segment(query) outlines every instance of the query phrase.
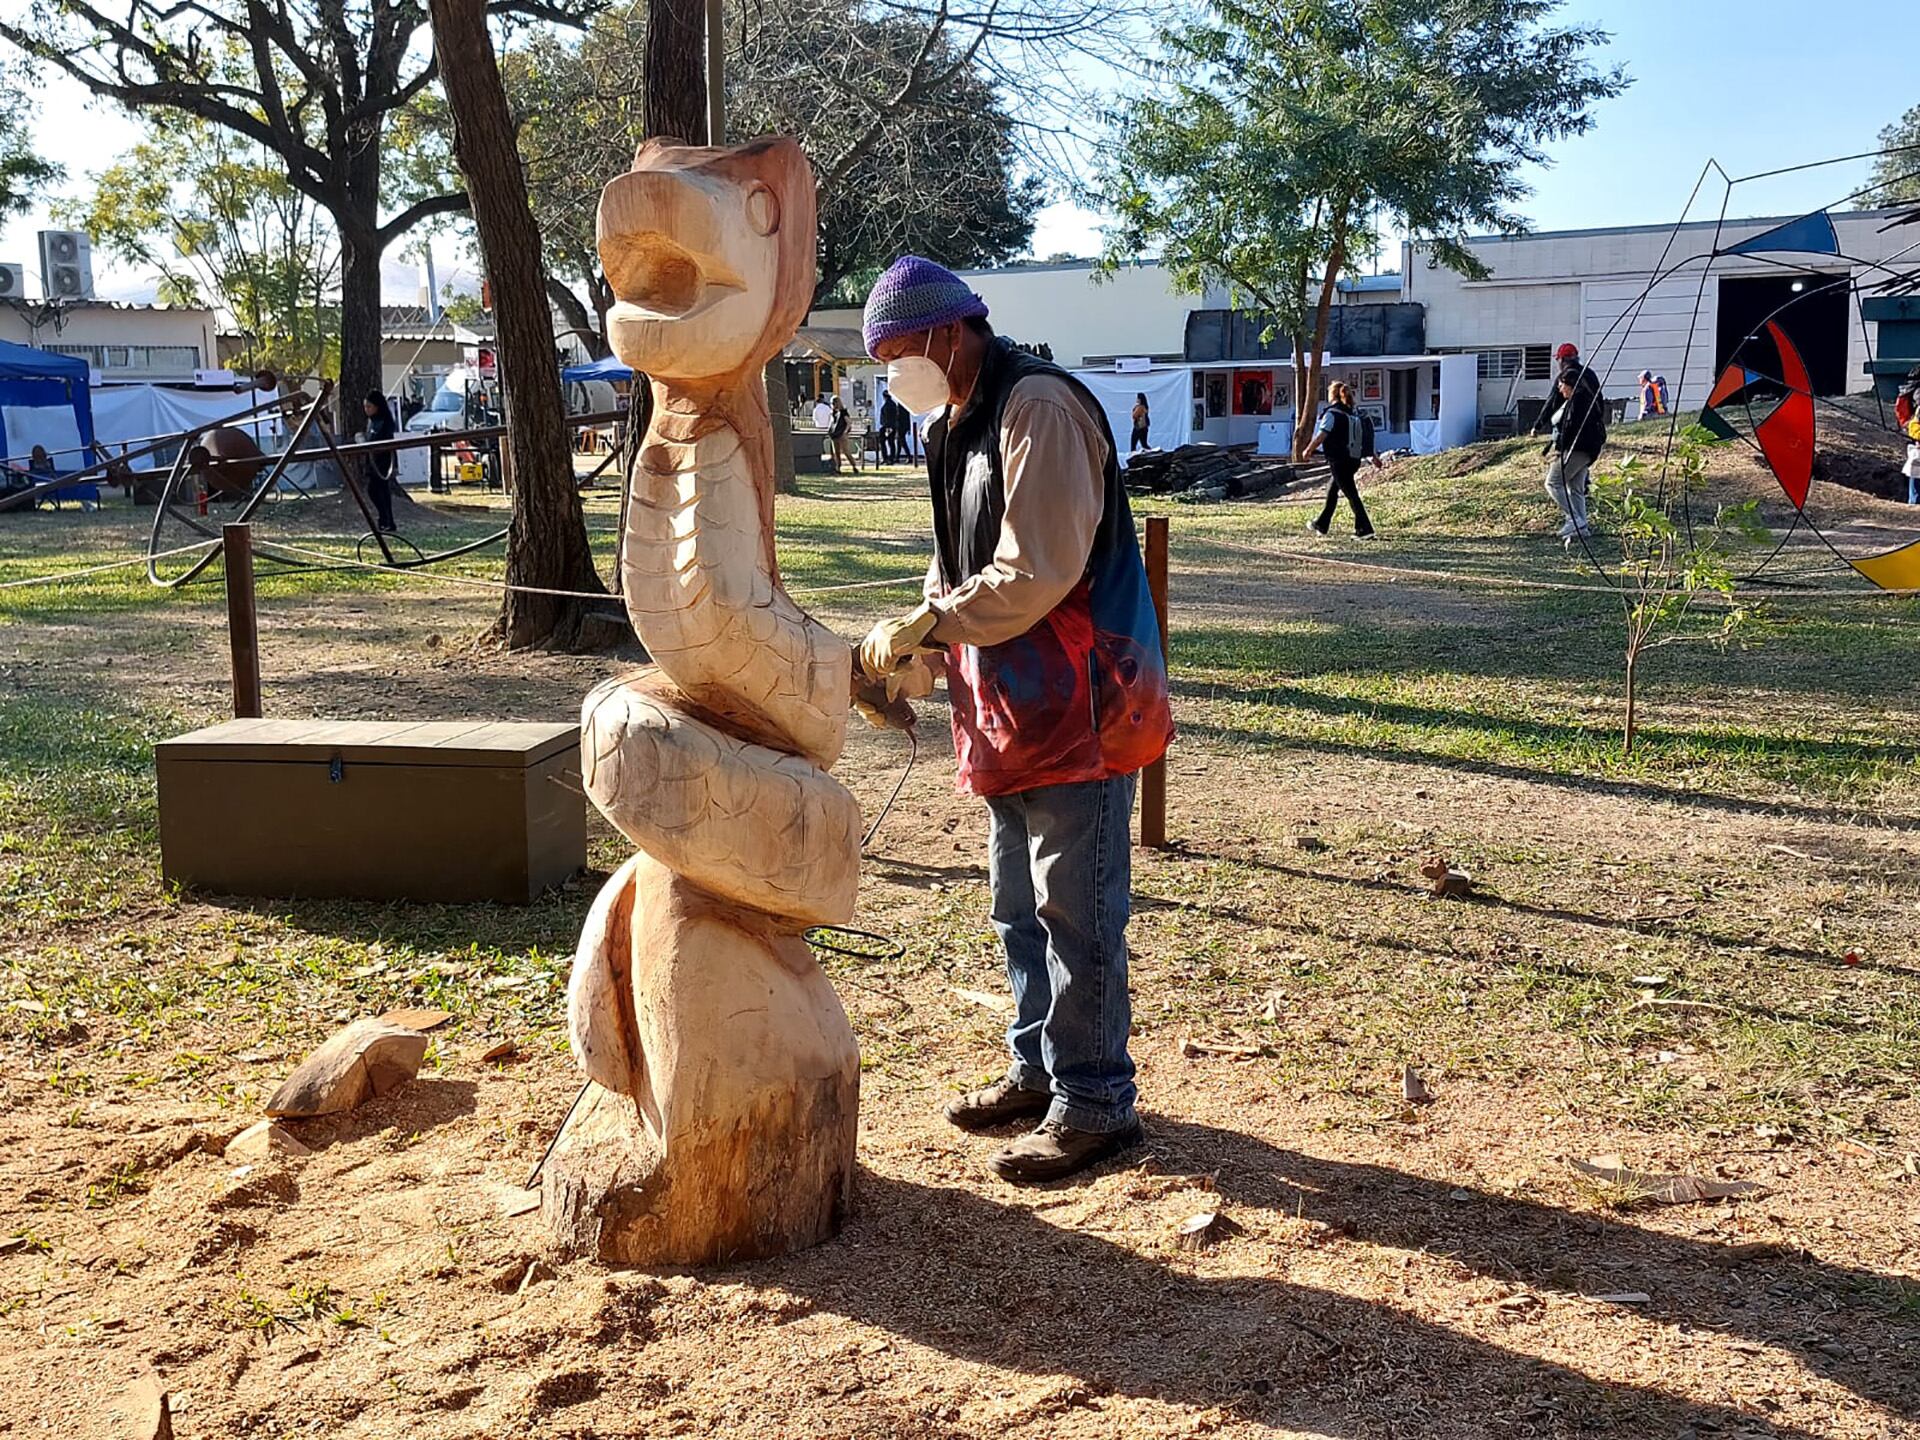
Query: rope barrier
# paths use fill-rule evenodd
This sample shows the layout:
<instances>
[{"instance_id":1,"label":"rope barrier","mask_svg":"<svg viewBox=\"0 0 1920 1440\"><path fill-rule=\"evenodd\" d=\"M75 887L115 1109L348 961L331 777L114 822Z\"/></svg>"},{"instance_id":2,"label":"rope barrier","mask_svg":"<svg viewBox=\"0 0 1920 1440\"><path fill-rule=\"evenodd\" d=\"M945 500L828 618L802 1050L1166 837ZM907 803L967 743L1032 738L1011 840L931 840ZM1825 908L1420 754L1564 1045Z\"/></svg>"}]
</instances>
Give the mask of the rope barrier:
<instances>
[{"instance_id":1,"label":"rope barrier","mask_svg":"<svg viewBox=\"0 0 1920 1440\"><path fill-rule=\"evenodd\" d=\"M263 554L269 547L324 562L315 568L373 571L489 590L591 600L618 598L605 592L586 592L511 584L507 582L427 571L416 568L393 567L373 562L347 559L285 541L259 542ZM790 595L812 595L922 583L924 574L889 579L791 590Z\"/></svg>"},{"instance_id":2,"label":"rope barrier","mask_svg":"<svg viewBox=\"0 0 1920 1440\"><path fill-rule=\"evenodd\" d=\"M1425 567L1394 566L1294 551L1263 549L1203 535L1190 537L1198 543L1265 559L1326 566L1398 576L1424 582L1447 581L1509 589L1619 595L1614 586L1523 579ZM1702 597L1730 601L1739 599L1814 598L1829 600L1850 600L1916 596L1920 589L1844 589L1767 587L1763 589L1742 589L1729 594L1705 592Z\"/></svg>"},{"instance_id":3,"label":"rope barrier","mask_svg":"<svg viewBox=\"0 0 1920 1440\"><path fill-rule=\"evenodd\" d=\"M159 560L218 546L222 543L217 539L196 542L170 550L159 552L150 557L144 554L126 559L47 575L0 582L0 589L60 584L71 580L146 564L149 558Z\"/></svg>"}]
</instances>

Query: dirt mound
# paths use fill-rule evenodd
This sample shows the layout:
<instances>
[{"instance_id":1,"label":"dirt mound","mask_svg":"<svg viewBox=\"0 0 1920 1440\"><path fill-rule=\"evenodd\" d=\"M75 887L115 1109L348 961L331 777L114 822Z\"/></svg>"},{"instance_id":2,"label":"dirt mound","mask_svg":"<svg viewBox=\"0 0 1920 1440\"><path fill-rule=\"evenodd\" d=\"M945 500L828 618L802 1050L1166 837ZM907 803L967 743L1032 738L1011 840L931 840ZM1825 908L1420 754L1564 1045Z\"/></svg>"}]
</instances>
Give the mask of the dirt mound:
<instances>
[{"instance_id":1,"label":"dirt mound","mask_svg":"<svg viewBox=\"0 0 1920 1440\"><path fill-rule=\"evenodd\" d=\"M1869 393L1821 403L1816 418L1815 478L1883 499L1905 502L1908 484L1901 468L1905 459L1905 441L1896 428L1891 404L1884 405Z\"/></svg>"}]
</instances>

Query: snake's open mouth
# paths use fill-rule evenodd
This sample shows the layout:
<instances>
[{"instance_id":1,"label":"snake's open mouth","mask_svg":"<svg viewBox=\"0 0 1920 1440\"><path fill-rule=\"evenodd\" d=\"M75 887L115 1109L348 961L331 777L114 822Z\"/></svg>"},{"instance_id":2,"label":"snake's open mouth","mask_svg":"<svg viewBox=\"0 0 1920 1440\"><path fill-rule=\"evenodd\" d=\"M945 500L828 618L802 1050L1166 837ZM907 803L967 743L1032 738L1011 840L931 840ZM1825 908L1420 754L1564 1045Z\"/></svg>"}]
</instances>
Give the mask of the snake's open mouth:
<instances>
[{"instance_id":1,"label":"snake's open mouth","mask_svg":"<svg viewBox=\"0 0 1920 1440\"><path fill-rule=\"evenodd\" d=\"M639 319L678 320L695 315L729 293L745 288L742 279L716 255L693 252L656 230L608 237L601 244L602 262L609 284L625 313Z\"/></svg>"}]
</instances>

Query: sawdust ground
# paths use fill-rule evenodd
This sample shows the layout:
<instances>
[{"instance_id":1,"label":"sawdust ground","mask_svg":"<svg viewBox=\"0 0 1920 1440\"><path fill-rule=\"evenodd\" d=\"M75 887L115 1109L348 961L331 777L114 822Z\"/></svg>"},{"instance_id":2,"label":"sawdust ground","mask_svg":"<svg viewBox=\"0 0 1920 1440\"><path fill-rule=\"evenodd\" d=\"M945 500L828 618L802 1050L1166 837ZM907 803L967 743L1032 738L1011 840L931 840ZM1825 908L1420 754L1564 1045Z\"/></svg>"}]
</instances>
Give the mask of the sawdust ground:
<instances>
[{"instance_id":1,"label":"sawdust ground","mask_svg":"<svg viewBox=\"0 0 1920 1440\"><path fill-rule=\"evenodd\" d=\"M959 1135L936 1118L943 1096L997 1067L999 1017L953 991L996 988L978 806L954 796L936 711L922 757L867 869L861 923L892 934L937 929L952 947L911 971L830 959L866 1054L856 1212L840 1239L800 1256L697 1276L548 1264L536 1214L504 1214L578 1082L551 1029L506 1066L457 1050L435 1074L346 1118L300 1129L318 1153L240 1179L212 1151L250 1115L124 1088L75 1102L49 1088L44 1068L74 1057L15 1054L0 1080L0 1332L0 1435L115 1436L105 1403L135 1363L161 1371L182 1440L309 1434L376 1440L410 1436L1122 1437L1200 1434L1443 1440L1516 1436L1876 1437L1920 1434L1920 1247L1920 1186L1901 1170L1919 1128L1911 1099L1884 1115L1895 1141L1798 1143L1616 1123L1577 1098L1589 1061L1575 1037L1519 1024L1487 1041L1506 1063L1452 1075L1444 1058L1356 1043L1361 988L1257 1027L1256 1010L1313 938L1367 966L1458 971L1463 1004L1508 946L1576 970L1643 936L1642 896L1597 883L1589 859L1627 854L1676 889L1727 887L1696 919L1708 942L1754 919L1739 881L1767 854L1768 902L1792 907L1848 866L1913 881L1914 818L1740 801L1705 810L1683 796L1188 739L1171 765L1173 850L1136 863L1136 1056L1150 1141L1127 1161L1057 1188L1015 1191L981 1169L995 1138ZM463 643L486 619L483 600L385 595L280 605L263 623L270 714L564 716L605 667L591 660L486 655ZM224 672L217 626L172 615L132 626L103 666L183 713L216 709ZM1764 1199L1620 1213L1573 1176L1565 1159L1612 1151L1637 1163L1761 1181ZM1480 874L1489 905L1441 907L1419 900L1409 861L1434 845L1501 856ZM869 807L891 786L901 755L892 737L861 734L841 768ZM1195 1256L1170 1241L1180 1219L1222 1205L1245 1233ZM1903 902L1875 938L1891 972L1912 977L1913 909ZM198 945L240 906L190 902L157 924ZM1185 1055L1183 1040L1260 1033L1267 1056ZM1403 1116L1396 1087L1402 1062L1421 1063L1438 1103ZM146 1188L92 1207L88 1187L126 1171ZM1389 615L1403 592L1355 586L1349 600ZM59 649L44 633L22 641L18 674ZM241 1084L290 1058L217 1065ZM1305 828L1329 836L1325 852L1288 848ZM138 1053L139 1035L74 1040ZM189 1051L209 1037L176 1033L158 1042Z\"/></svg>"}]
</instances>

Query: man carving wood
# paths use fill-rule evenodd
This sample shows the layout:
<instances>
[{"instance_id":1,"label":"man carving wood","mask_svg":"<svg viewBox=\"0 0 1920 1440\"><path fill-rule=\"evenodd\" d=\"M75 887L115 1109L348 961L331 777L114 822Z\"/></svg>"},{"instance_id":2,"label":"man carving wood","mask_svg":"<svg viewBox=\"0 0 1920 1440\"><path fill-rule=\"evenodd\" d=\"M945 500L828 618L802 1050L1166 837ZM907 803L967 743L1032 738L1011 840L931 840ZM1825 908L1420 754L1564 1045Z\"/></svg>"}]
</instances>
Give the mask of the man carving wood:
<instances>
[{"instance_id":1,"label":"man carving wood","mask_svg":"<svg viewBox=\"0 0 1920 1440\"><path fill-rule=\"evenodd\" d=\"M994 1173L1019 1184L1059 1180L1139 1142L1133 1065L1127 1051L1130 816L1137 771L1163 755L1172 733L1165 662L1114 442L1099 402L1072 377L993 334L985 303L951 272L917 256L898 259L871 291L862 327L870 354L888 363L888 388L911 412L943 411L926 431L935 547L921 606L876 625L860 648L861 669L895 695L925 693L929 657L944 657L961 789L985 798L989 811L992 920L1003 944L1015 1006L1006 1076L947 1105L947 1119L966 1130L1037 1118L1038 1126L991 1157Z\"/></svg>"}]
</instances>

